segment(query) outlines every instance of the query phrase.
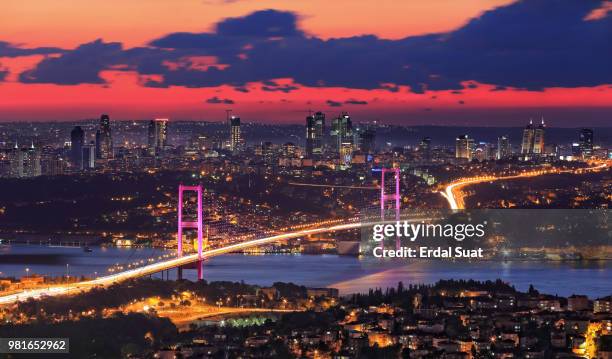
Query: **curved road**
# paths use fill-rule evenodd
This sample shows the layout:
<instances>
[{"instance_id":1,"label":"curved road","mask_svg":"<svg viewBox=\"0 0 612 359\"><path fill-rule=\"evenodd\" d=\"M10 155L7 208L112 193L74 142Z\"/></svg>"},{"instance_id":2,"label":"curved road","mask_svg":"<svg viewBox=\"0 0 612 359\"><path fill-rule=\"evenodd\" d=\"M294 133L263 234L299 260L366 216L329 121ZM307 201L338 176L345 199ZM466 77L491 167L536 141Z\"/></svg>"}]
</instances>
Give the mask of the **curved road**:
<instances>
[{"instance_id":1,"label":"curved road","mask_svg":"<svg viewBox=\"0 0 612 359\"><path fill-rule=\"evenodd\" d=\"M578 174L586 172L600 170L609 166L605 163L603 163L595 166L586 168L569 170L565 170L551 169L530 171L515 175L503 176L481 176L461 179L451 183L446 187L444 192L440 192L447 200L451 209L465 209L464 197L461 191L464 187L478 183L525 178L540 176L550 174L571 173Z\"/></svg>"}]
</instances>

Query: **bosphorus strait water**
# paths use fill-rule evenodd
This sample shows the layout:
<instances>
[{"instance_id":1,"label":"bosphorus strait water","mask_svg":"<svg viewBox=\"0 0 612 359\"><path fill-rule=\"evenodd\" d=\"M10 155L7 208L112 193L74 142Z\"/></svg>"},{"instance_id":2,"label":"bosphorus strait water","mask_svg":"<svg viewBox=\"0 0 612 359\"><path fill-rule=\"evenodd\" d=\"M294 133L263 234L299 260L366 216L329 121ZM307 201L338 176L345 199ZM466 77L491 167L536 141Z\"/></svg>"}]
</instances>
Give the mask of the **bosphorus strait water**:
<instances>
[{"instance_id":1,"label":"bosphorus strait water","mask_svg":"<svg viewBox=\"0 0 612 359\"><path fill-rule=\"evenodd\" d=\"M462 262L427 260L382 260L370 257L352 257L332 255L285 255L275 254L257 255L227 254L204 261L204 278L209 281L242 281L246 283L266 286L276 282L290 282L311 287L334 287L340 289L341 294L364 292L371 288L396 286L401 280L404 284L433 283L441 279L462 279L491 280L500 279L513 285L519 290L526 290L531 283L541 292L566 296L574 294L585 294L592 298L610 295L611 261L569 261L563 262L541 261L514 261L504 262L482 261ZM20 277L30 273L53 276L99 276L109 273L108 268L119 265L124 267L133 262L146 263L149 258L157 260L165 254L172 256L171 252L149 248L138 248L92 247L89 253L80 248L52 247L33 245L12 245L0 247L0 277ZM196 269L184 269L183 274L185 279L196 280ZM170 270L163 278L176 278L177 270Z\"/></svg>"}]
</instances>

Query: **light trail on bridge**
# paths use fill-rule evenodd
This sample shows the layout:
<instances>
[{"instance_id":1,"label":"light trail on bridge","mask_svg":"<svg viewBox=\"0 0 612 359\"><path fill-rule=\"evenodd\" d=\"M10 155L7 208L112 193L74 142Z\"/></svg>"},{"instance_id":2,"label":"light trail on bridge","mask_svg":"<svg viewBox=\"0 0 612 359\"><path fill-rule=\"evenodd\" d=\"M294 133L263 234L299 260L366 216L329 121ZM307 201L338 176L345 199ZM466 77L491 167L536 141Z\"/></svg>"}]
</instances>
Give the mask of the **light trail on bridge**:
<instances>
[{"instance_id":1,"label":"light trail on bridge","mask_svg":"<svg viewBox=\"0 0 612 359\"><path fill-rule=\"evenodd\" d=\"M565 170L552 169L548 170L542 170L523 172L517 175L499 176L480 176L462 179L449 184L441 194L445 197L448 202L450 209L456 210L459 209L465 209L465 204L461 193L461 189L467 186L485 182L491 182L503 180L508 180L535 177L550 174L556 174L567 173L580 174L584 172L596 171L607 167L607 163L603 163L596 166L585 168Z\"/></svg>"},{"instance_id":2,"label":"light trail on bridge","mask_svg":"<svg viewBox=\"0 0 612 359\"><path fill-rule=\"evenodd\" d=\"M25 290L21 292L3 296L0 296L0 305L12 303L25 300L32 298L37 299L47 296L52 296L74 294L96 287L103 287L128 280L149 275L177 267L183 266L200 260L197 253L194 253L133 269L81 282L39 289ZM322 233L355 229L373 225L380 222L370 222L364 223L351 219L353 222L341 224L332 224L340 222L340 220L328 221L324 223L332 223L326 226L295 231L242 242L215 249L207 250L202 253L202 260L220 255L242 250L248 248L285 240L293 239L305 236Z\"/></svg>"},{"instance_id":3,"label":"light trail on bridge","mask_svg":"<svg viewBox=\"0 0 612 359\"><path fill-rule=\"evenodd\" d=\"M0 296L0 305L8 304L32 298L37 299L47 296L53 296L74 294L97 287L103 287L128 280L149 275L170 269L182 266L208 258L270 243L297 238L310 235L336 231L356 229L382 223L390 223L395 221L387 221L361 222L356 218L343 221L351 223L336 224L344 220L334 220L289 227L297 230L287 233L274 235L262 238L249 240L219 248L203 251L200 259L197 253L182 256L94 279L75 283L45 288L28 290L3 296ZM572 170L544 170L525 172L516 175L502 176L482 176L462 179L448 185L442 194L447 200L451 209L464 209L464 204L462 198L456 199L457 193L465 186L479 183L539 176L549 174L572 173L580 173L598 170L608 167L606 163L596 166ZM323 225L325 226L307 229L296 229L312 226Z\"/></svg>"}]
</instances>

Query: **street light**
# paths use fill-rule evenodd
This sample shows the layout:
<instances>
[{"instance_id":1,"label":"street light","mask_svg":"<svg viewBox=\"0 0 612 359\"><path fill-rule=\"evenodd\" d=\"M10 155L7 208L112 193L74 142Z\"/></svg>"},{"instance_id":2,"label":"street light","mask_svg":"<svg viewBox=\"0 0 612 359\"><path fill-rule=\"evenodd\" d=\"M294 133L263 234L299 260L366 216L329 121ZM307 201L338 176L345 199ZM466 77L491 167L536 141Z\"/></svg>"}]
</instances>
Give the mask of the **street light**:
<instances>
[{"instance_id":1,"label":"street light","mask_svg":"<svg viewBox=\"0 0 612 359\"><path fill-rule=\"evenodd\" d=\"M30 269L26 267L25 269L26 273L26 278L29 274L29 271Z\"/></svg>"}]
</instances>

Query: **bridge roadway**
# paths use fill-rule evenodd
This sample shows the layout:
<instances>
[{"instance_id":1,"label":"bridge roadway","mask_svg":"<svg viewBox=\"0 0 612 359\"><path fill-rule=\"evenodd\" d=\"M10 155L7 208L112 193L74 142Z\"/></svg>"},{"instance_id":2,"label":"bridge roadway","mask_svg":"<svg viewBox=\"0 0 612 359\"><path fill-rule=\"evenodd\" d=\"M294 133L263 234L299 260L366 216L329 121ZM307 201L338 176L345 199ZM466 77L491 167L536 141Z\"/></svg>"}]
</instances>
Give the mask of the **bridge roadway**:
<instances>
[{"instance_id":1,"label":"bridge roadway","mask_svg":"<svg viewBox=\"0 0 612 359\"><path fill-rule=\"evenodd\" d=\"M31 298L37 299L46 296L54 296L58 295L75 294L96 287L103 287L131 279L149 275L195 262L199 260L197 253L181 256L159 262L90 280L45 288L26 290L21 292L3 296L0 296L0 305L13 303ZM336 224L342 222L339 220L327 221L324 226L307 229L302 229L287 233L274 235L257 239L249 240L219 248L211 249L203 252L203 259L241 250L248 248L285 240L293 239L309 235L345 230L355 229L374 224L378 222L369 222L363 223L351 218L349 223ZM299 227L304 227L307 225L303 225Z\"/></svg>"},{"instance_id":2,"label":"bridge roadway","mask_svg":"<svg viewBox=\"0 0 612 359\"><path fill-rule=\"evenodd\" d=\"M103 287L127 280L152 274L198 261L198 254L190 254L160 262L86 281L40 289L26 290L21 292L0 297L0 305L13 303L31 298L40 298L44 296L51 296L73 294L96 287ZM205 251L202 257L204 259L257 246L284 240L292 239L314 234L337 231L355 229L380 223L380 221L367 222L363 223L354 218L343 221L348 223L338 224L341 220L326 221L324 226L315 228L297 230L292 232L255 239ZM532 171L510 176L483 176L464 179L451 183L442 194L447 200L451 209L464 209L462 198L457 198L462 187L483 182L531 177L557 173L580 173L607 168L608 164L604 163L591 167L574 170L559 170L555 169Z\"/></svg>"}]
</instances>

